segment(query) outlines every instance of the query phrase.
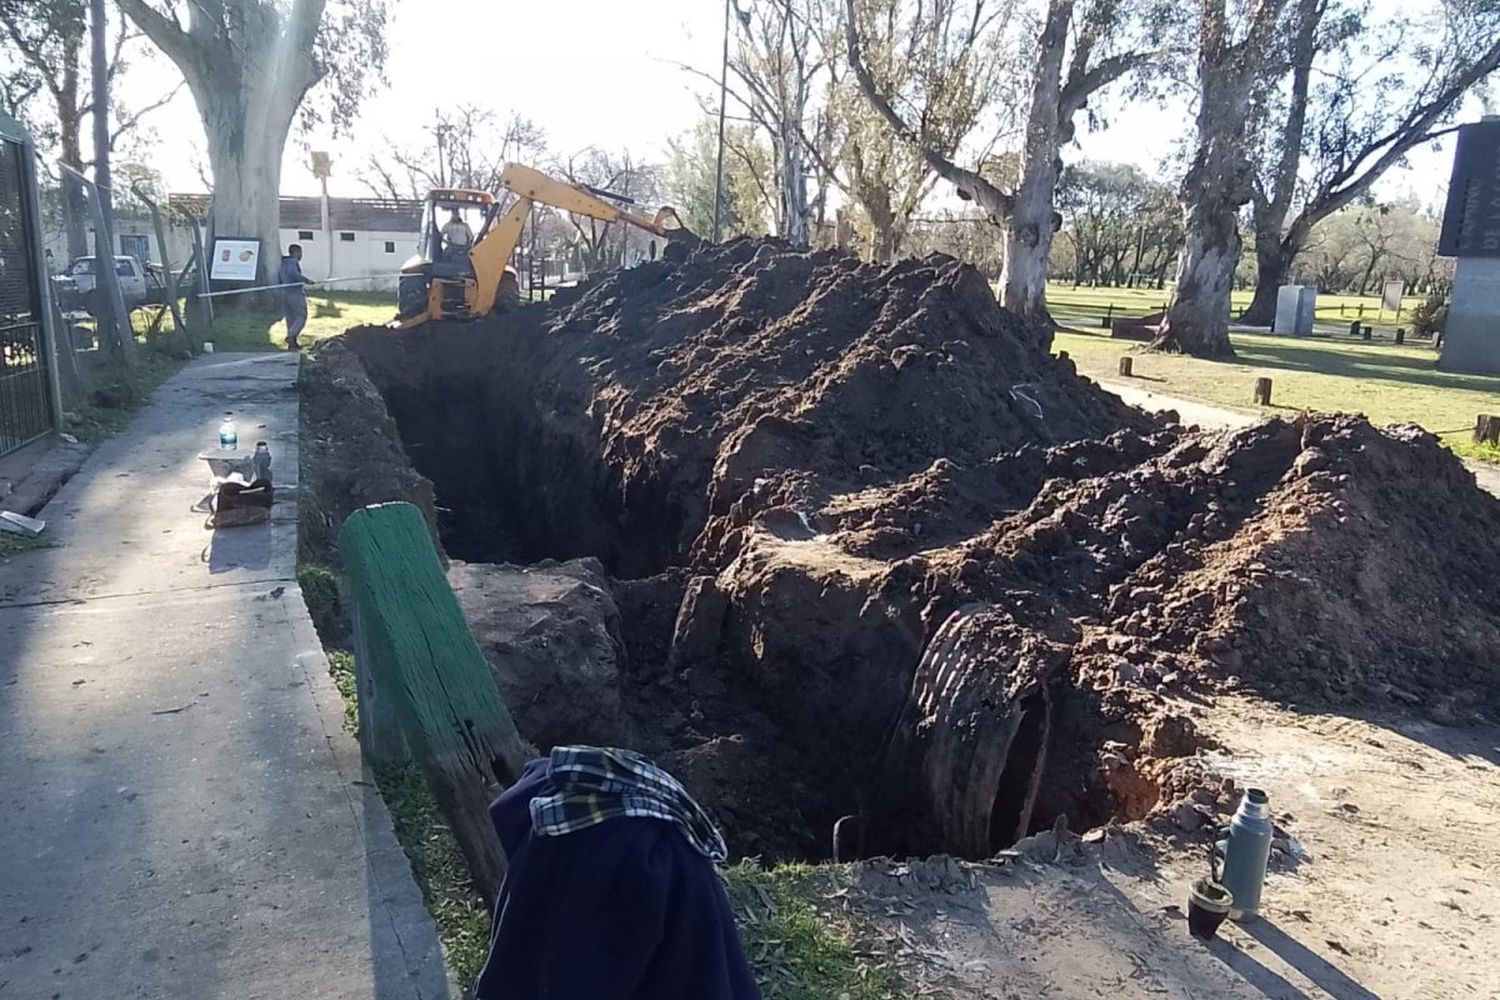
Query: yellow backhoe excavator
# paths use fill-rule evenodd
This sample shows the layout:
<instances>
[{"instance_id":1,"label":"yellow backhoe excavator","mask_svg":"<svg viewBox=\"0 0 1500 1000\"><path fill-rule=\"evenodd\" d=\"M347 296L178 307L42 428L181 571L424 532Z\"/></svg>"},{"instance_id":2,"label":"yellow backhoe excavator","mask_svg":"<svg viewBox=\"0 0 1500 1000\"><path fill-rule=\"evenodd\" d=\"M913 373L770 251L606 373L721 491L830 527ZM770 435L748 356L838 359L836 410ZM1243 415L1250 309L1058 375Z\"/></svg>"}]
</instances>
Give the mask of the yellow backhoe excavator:
<instances>
[{"instance_id":1,"label":"yellow backhoe excavator","mask_svg":"<svg viewBox=\"0 0 1500 1000\"><path fill-rule=\"evenodd\" d=\"M520 283L510 261L534 205L538 203L608 222L624 222L665 238L669 243L692 246L701 241L683 226L674 209L664 207L650 218L609 201L609 193L559 180L527 166L512 163L504 166L499 185L516 197L502 213L500 199L487 192L459 189L432 190L425 204L419 253L404 265L399 279L397 329L408 329L432 320L480 317L515 307L520 303ZM478 220L478 232L464 219L465 215Z\"/></svg>"}]
</instances>

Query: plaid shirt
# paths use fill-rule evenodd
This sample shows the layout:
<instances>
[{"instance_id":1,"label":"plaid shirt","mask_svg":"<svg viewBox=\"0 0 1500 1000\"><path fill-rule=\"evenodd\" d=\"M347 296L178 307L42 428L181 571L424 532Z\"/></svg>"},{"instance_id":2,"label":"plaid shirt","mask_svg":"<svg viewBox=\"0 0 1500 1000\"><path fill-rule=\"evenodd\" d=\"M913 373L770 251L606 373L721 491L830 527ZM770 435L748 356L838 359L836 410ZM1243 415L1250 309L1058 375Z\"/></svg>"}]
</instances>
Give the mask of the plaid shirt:
<instances>
[{"instance_id":1,"label":"plaid shirt","mask_svg":"<svg viewBox=\"0 0 1500 1000\"><path fill-rule=\"evenodd\" d=\"M530 807L534 833L539 836L559 836L585 829L616 817L643 817L672 822L695 849L717 864L727 860L727 847L712 821L675 778L638 753L624 749L568 746L552 749L548 774L558 791L553 795L533 798Z\"/></svg>"}]
</instances>

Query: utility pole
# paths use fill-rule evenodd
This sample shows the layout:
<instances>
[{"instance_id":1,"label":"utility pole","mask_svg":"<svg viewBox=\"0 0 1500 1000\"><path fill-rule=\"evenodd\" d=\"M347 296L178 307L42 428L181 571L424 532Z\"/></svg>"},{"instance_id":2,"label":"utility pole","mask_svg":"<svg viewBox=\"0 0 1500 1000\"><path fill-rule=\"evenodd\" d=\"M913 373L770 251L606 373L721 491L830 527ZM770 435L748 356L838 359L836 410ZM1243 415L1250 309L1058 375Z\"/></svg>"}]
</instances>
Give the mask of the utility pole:
<instances>
[{"instance_id":1,"label":"utility pole","mask_svg":"<svg viewBox=\"0 0 1500 1000\"><path fill-rule=\"evenodd\" d=\"M94 313L101 332L113 327L113 336L100 338L102 344L108 344L114 354L128 364L133 356L133 331L130 326L128 312L115 306L123 302L114 263L113 221L110 166L109 91L105 0L90 0L92 113L94 148L94 190L90 192L97 202L94 269L95 273Z\"/></svg>"},{"instance_id":2,"label":"utility pole","mask_svg":"<svg viewBox=\"0 0 1500 1000\"><path fill-rule=\"evenodd\" d=\"M724 176L725 127L727 88L727 65L729 50L731 4L734 0L725 0L723 47L721 66L721 95L718 123L715 190L711 241L715 243L720 241Z\"/></svg>"}]
</instances>

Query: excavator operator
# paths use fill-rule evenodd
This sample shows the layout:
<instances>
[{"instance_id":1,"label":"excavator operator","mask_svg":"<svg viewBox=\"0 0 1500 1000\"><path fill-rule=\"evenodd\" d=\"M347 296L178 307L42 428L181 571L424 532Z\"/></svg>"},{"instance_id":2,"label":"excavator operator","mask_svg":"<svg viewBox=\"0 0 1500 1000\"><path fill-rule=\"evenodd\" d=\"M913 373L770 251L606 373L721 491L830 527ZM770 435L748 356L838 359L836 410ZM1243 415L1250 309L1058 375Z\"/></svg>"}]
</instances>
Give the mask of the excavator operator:
<instances>
[{"instance_id":1,"label":"excavator operator","mask_svg":"<svg viewBox=\"0 0 1500 1000\"><path fill-rule=\"evenodd\" d=\"M474 236L472 229L461 217L459 209L455 207L451 211L449 221L443 226L441 233L445 255L450 258L460 258L469 252L473 244Z\"/></svg>"}]
</instances>

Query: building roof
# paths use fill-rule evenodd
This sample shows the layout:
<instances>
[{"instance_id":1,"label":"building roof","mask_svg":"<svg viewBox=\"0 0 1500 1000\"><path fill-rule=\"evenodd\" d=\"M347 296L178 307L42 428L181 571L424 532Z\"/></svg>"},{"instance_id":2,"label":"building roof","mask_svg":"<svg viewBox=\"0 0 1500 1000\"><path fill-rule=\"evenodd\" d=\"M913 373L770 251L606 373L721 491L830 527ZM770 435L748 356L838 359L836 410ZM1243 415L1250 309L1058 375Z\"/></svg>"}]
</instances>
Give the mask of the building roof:
<instances>
[{"instance_id":1,"label":"building roof","mask_svg":"<svg viewBox=\"0 0 1500 1000\"><path fill-rule=\"evenodd\" d=\"M379 198L339 198L329 197L330 228L334 230L355 231L416 232L420 229L423 202L419 200ZM284 197L280 198L280 228L296 230L319 230L321 226L321 199L317 197ZM168 202L172 208L198 218L206 217L212 196L202 194L171 194Z\"/></svg>"}]
</instances>

